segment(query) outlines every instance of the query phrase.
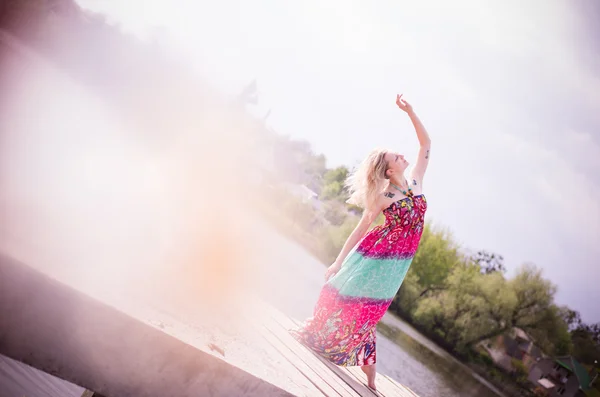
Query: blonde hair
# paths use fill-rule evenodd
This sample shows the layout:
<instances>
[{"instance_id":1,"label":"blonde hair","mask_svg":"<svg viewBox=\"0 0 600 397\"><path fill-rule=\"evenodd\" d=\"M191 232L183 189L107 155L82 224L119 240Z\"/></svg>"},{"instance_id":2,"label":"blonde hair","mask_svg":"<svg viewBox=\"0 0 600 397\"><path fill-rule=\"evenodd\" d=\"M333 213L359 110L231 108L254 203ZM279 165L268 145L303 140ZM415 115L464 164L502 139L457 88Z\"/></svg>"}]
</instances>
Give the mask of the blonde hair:
<instances>
[{"instance_id":1,"label":"blonde hair","mask_svg":"<svg viewBox=\"0 0 600 397\"><path fill-rule=\"evenodd\" d=\"M376 202L378 197L387 187L386 179L389 179L386 174L388 167L388 163L384 156L389 152L383 149L373 149L357 168L351 172L346 181L346 186L350 194L350 198L346 202L363 208L367 208L371 206Z\"/></svg>"}]
</instances>

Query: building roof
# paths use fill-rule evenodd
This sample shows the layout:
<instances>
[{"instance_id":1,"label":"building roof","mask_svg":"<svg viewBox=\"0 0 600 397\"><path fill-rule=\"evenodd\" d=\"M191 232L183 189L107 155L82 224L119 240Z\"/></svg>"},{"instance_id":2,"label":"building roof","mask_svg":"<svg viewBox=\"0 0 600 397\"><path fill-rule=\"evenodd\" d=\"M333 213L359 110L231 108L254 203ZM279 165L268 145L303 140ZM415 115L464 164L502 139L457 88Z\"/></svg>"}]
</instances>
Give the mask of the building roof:
<instances>
[{"instance_id":1,"label":"building roof","mask_svg":"<svg viewBox=\"0 0 600 397\"><path fill-rule=\"evenodd\" d=\"M531 341L531 339L529 335L522 329L514 326L515 338L518 338L523 339L527 341Z\"/></svg>"},{"instance_id":2,"label":"building roof","mask_svg":"<svg viewBox=\"0 0 600 397\"><path fill-rule=\"evenodd\" d=\"M538 383L542 386L547 389L551 389L551 388L555 387L555 384L548 379L547 378L543 378L538 380Z\"/></svg>"},{"instance_id":3,"label":"building roof","mask_svg":"<svg viewBox=\"0 0 600 397\"><path fill-rule=\"evenodd\" d=\"M539 348L535 345L533 345L529 353L532 357L537 358L543 357L542 356L542 352L540 348Z\"/></svg>"},{"instance_id":4,"label":"building roof","mask_svg":"<svg viewBox=\"0 0 600 397\"><path fill-rule=\"evenodd\" d=\"M504 335L503 340L504 347L507 354L513 357L517 356L518 348L518 344L515 339L512 338L506 335Z\"/></svg>"},{"instance_id":5,"label":"building roof","mask_svg":"<svg viewBox=\"0 0 600 397\"><path fill-rule=\"evenodd\" d=\"M556 360L557 363L566 369L574 373L579 381L580 388L585 391L590 388L591 380L587 371L574 357L570 356L566 356L562 357L557 357Z\"/></svg>"}]
</instances>

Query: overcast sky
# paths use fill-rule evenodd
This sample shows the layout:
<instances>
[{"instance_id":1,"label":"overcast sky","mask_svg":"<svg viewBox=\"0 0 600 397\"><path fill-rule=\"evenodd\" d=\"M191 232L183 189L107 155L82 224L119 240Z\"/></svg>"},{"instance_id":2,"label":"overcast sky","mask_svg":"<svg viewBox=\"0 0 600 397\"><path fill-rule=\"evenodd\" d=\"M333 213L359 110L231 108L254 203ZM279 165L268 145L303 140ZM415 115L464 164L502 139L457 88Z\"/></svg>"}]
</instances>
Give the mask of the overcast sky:
<instances>
[{"instance_id":1,"label":"overcast sky","mask_svg":"<svg viewBox=\"0 0 600 397\"><path fill-rule=\"evenodd\" d=\"M591 0L572 2L552 0L513 1L387 1L309 0L289 2L279 0L163 1L77 0L83 7L104 13L124 29L145 37L160 30L165 44L177 46L209 81L229 96L256 77L260 103L253 111L261 115L272 109L269 122L278 132L310 141L316 152L326 154L329 166L356 164L373 146L387 146L414 158L418 144L407 116L394 106L395 94L403 91L428 129L433 141L430 164L424 187L429 201L428 220L449 228L467 249L486 249L504 255L509 276L520 263L531 262L543 267L545 276L559 286L557 301L580 311L587 322L600 322L599 254L600 247L600 30L591 25L600 19L600 8Z\"/></svg>"}]
</instances>

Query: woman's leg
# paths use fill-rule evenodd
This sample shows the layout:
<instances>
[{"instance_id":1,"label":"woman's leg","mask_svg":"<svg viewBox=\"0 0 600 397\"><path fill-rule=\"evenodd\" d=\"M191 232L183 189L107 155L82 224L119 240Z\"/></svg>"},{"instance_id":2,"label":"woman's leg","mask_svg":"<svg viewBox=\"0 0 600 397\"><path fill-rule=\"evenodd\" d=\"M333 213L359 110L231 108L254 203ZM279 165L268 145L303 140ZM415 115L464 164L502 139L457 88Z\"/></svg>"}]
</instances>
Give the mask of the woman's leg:
<instances>
[{"instance_id":1,"label":"woman's leg","mask_svg":"<svg viewBox=\"0 0 600 397\"><path fill-rule=\"evenodd\" d=\"M375 382L376 372L376 364L370 364L372 365L367 365L361 366L361 370L367 375L368 382L368 386L374 390L376 390Z\"/></svg>"}]
</instances>

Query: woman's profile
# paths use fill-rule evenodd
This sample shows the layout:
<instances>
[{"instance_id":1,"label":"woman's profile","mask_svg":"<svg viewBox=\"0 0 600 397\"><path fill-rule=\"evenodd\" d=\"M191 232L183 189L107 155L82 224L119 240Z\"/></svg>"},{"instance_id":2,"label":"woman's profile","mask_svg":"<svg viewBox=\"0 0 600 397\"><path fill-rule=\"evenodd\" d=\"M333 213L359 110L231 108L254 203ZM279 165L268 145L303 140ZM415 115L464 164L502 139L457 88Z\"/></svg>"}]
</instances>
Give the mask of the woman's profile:
<instances>
[{"instance_id":1,"label":"woman's profile","mask_svg":"<svg viewBox=\"0 0 600 397\"><path fill-rule=\"evenodd\" d=\"M325 282L313 311L313 316L306 320L301 328L290 331L294 337L316 353L339 366L359 366L367 375L369 388L375 389L376 363L376 325L385 313L402 284L418 247L423 230L427 202L423 193L423 180L429 161L431 142L427 132L411 106L401 95L397 95L396 105L408 115L415 129L420 146L417 159L410 172L406 172L409 164L402 154L382 149L373 150L349 177L347 183L350 194L348 202L363 207L363 214L357 226L348 238L335 261L325 272ZM384 213L385 223L369 230L371 225L380 213Z\"/></svg>"}]
</instances>

